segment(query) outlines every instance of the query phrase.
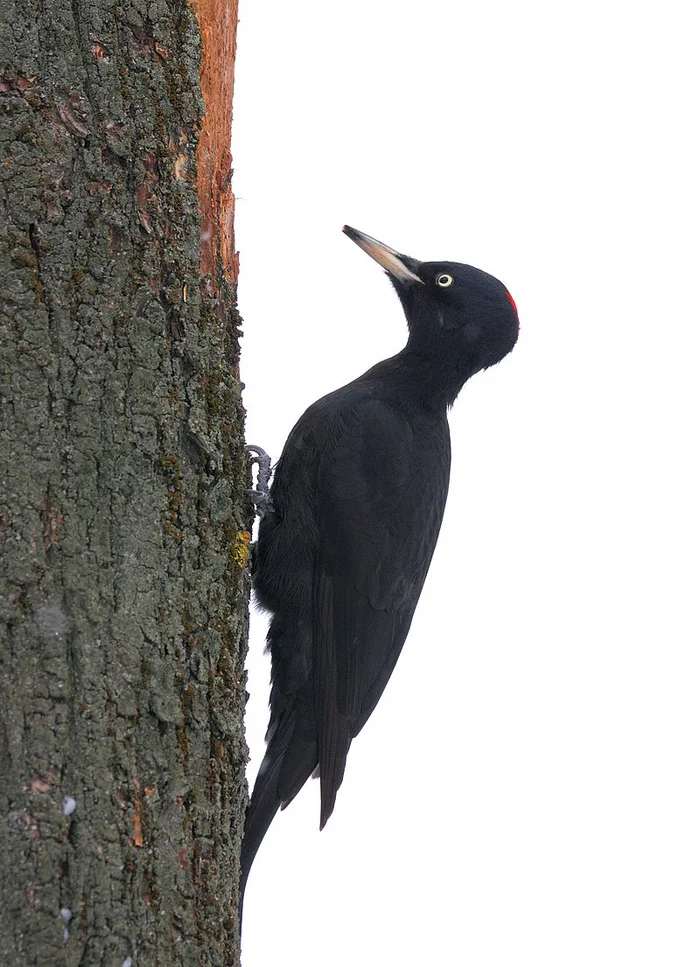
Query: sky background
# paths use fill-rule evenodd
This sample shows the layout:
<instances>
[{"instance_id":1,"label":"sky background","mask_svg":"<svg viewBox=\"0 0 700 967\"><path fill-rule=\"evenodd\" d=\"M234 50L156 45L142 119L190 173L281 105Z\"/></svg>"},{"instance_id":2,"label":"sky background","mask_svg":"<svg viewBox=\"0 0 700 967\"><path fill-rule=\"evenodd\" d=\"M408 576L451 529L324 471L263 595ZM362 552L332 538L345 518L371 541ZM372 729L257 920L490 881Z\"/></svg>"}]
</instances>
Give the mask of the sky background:
<instances>
[{"instance_id":1,"label":"sky background","mask_svg":"<svg viewBox=\"0 0 700 967\"><path fill-rule=\"evenodd\" d=\"M399 303L380 267L340 233L345 222L416 258L467 261L501 278L520 307L521 340L506 361L469 382L452 410L453 474L443 531L407 644L379 706L352 748L333 818L319 835L319 783L309 782L292 806L275 820L253 867L246 899L244 967L468 965L472 967L611 967L700 964L700 782L698 771L700 716L698 385L698 235L697 44L688 3L472 3L356 0L351 4L241 0L233 146L248 438L278 458L289 430L308 404L403 347L406 331ZM255 616L250 641L247 727L253 780L263 751L270 669L263 654L266 619Z\"/></svg>"}]
</instances>

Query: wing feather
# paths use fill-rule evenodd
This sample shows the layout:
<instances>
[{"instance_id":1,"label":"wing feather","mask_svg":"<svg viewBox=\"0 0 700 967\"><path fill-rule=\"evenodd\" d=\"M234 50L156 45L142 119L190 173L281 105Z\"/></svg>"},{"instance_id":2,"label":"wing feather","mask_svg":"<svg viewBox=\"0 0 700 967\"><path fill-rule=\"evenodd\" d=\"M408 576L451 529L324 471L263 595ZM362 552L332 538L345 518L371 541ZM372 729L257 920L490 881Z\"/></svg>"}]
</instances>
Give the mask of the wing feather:
<instances>
[{"instance_id":1,"label":"wing feather","mask_svg":"<svg viewBox=\"0 0 700 967\"><path fill-rule=\"evenodd\" d=\"M318 466L318 528L324 539L318 549L314 569L313 669L321 791L321 827L330 816L343 775L350 743L363 727L387 684L406 637L435 546L444 509L449 473L449 440L447 436L438 460L428 466L420 437L403 413L376 400L346 412L336 426L331 446L325 449Z\"/></svg>"}]
</instances>

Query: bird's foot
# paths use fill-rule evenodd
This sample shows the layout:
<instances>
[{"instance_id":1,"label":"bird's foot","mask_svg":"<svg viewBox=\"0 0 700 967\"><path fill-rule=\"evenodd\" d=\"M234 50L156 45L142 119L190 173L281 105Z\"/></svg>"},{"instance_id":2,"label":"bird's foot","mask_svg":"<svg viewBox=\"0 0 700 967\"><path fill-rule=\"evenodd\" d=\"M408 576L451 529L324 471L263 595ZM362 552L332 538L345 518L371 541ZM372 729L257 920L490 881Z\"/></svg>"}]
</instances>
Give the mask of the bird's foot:
<instances>
[{"instance_id":1,"label":"bird's foot","mask_svg":"<svg viewBox=\"0 0 700 967\"><path fill-rule=\"evenodd\" d=\"M269 482L271 475L271 458L262 448L254 445L246 445L246 449L250 455L252 464L257 464L257 487L250 489L246 491L255 507L255 511L261 519L274 508L269 490Z\"/></svg>"}]
</instances>

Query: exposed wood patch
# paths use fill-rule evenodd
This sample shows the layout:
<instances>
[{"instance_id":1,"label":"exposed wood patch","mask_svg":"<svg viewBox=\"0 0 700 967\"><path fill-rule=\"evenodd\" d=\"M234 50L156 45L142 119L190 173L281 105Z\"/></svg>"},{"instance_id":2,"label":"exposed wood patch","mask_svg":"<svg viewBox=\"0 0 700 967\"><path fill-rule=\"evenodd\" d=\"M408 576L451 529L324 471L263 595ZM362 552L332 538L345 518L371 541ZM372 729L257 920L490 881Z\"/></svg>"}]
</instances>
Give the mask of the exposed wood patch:
<instances>
[{"instance_id":1,"label":"exposed wood patch","mask_svg":"<svg viewBox=\"0 0 700 967\"><path fill-rule=\"evenodd\" d=\"M238 0L194 0L193 4L200 23L202 40L201 87L205 105L205 115L197 152L199 205L202 218L201 273L215 277L217 273L217 254L221 259L221 266L225 277L232 283L236 283L238 272L238 254L235 249L234 228L235 198L230 186L232 159L230 151L236 42L238 18Z\"/></svg>"}]
</instances>

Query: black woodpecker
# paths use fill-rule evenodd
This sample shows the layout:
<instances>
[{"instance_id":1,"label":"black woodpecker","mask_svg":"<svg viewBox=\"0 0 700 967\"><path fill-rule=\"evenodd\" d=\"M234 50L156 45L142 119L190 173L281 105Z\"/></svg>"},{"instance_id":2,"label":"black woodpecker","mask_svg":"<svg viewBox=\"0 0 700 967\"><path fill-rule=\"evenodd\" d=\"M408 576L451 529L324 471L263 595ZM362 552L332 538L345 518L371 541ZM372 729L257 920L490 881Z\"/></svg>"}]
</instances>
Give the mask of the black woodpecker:
<instances>
[{"instance_id":1,"label":"black woodpecker","mask_svg":"<svg viewBox=\"0 0 700 967\"><path fill-rule=\"evenodd\" d=\"M472 266L449 261L419 262L346 225L342 231L385 269L403 305L409 332L406 348L310 406L290 433L275 471L254 557L253 583L258 602L272 615L267 638L272 662L270 710L266 752L249 803L242 849L241 900L253 859L277 810L289 804L312 774L320 777L321 829L330 817L343 776L349 748L377 704L404 644L434 551L443 516L450 475L450 438L446 413L468 378L502 360L515 347L519 326L516 305L502 282Z\"/></svg>"}]
</instances>

